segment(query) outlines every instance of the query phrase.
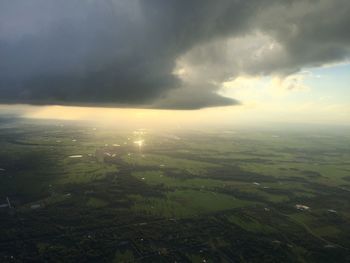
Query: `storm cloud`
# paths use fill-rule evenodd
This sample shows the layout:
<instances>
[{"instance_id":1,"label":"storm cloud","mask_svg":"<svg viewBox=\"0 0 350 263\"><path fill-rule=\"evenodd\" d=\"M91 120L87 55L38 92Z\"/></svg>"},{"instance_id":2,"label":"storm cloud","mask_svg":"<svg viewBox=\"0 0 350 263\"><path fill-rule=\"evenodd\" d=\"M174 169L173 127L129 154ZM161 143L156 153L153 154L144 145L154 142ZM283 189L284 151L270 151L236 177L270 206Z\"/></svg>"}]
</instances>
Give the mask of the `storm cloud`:
<instances>
[{"instance_id":1,"label":"storm cloud","mask_svg":"<svg viewBox=\"0 0 350 263\"><path fill-rule=\"evenodd\" d=\"M240 103L232 98L225 98L218 94L223 82L244 75L258 76L263 75L275 75L286 77L305 68L347 61L350 54L350 2L346 0L248 0L106 0L2 0L0 4L0 102L7 103L118 106L126 106L152 108L193 109L215 106L232 105Z\"/></svg>"}]
</instances>

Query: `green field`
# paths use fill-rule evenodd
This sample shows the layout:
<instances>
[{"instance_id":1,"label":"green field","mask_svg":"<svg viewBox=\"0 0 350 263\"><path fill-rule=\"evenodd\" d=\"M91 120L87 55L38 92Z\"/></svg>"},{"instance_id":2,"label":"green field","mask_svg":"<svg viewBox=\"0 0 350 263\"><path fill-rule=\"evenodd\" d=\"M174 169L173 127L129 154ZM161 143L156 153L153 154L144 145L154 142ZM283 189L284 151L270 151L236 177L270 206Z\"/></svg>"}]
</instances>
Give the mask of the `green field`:
<instances>
[{"instance_id":1,"label":"green field","mask_svg":"<svg viewBox=\"0 0 350 263\"><path fill-rule=\"evenodd\" d=\"M0 220L3 231L0 237L0 262L59 262L63 259L67 262L202 262L299 262L350 262L350 129L315 128L295 130L278 128L270 129L190 131L178 130L157 132L150 130L120 130L116 128L97 128L87 123L0 119L0 206ZM6 207L8 197L12 208Z\"/></svg>"}]
</instances>

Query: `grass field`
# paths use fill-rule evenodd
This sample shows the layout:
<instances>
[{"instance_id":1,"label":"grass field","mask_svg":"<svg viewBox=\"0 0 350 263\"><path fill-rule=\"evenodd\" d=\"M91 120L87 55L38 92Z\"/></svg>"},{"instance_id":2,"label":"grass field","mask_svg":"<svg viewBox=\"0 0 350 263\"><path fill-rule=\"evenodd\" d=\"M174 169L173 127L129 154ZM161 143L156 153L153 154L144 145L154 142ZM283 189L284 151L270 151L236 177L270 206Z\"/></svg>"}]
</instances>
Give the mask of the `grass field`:
<instances>
[{"instance_id":1,"label":"grass field","mask_svg":"<svg viewBox=\"0 0 350 263\"><path fill-rule=\"evenodd\" d=\"M44 123L24 120L8 121L3 120L0 124L0 200L1 225L5 230L0 239L0 261L9 262L15 251L22 251L16 257L19 262L29 259L36 262L45 262L62 258L74 261L82 257L91 261L103 258L106 262L133 261L157 262L161 258L169 262L204 262L258 262L267 250L279 263L288 258L296 259L289 262L346 262L350 257L350 132L327 129L317 129L310 131L268 130L182 131L119 130L112 128L94 127L87 123ZM8 197L12 208L6 207Z\"/></svg>"}]
</instances>

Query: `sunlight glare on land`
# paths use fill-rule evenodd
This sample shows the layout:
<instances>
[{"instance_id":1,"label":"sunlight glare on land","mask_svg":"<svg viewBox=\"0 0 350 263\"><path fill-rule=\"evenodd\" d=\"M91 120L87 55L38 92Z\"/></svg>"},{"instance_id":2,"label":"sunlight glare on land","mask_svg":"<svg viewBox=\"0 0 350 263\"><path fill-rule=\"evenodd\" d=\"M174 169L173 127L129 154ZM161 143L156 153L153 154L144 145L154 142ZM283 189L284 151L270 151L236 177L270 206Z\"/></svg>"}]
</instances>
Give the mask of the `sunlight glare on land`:
<instances>
[{"instance_id":1,"label":"sunlight glare on land","mask_svg":"<svg viewBox=\"0 0 350 263\"><path fill-rule=\"evenodd\" d=\"M137 140L133 142L135 143L133 144L135 144L141 149L144 144L144 140Z\"/></svg>"}]
</instances>

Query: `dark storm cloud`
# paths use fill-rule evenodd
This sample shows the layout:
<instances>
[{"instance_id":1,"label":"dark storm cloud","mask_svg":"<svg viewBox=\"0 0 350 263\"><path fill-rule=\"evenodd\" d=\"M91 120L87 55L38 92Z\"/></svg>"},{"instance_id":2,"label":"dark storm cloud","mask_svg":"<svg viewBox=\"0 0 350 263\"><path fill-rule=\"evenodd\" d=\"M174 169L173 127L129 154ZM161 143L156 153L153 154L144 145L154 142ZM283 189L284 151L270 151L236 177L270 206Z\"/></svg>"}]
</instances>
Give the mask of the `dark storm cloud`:
<instances>
[{"instance_id":1,"label":"dark storm cloud","mask_svg":"<svg viewBox=\"0 0 350 263\"><path fill-rule=\"evenodd\" d=\"M191 109L212 106L236 104L235 100L217 95L221 82L242 74L260 75L281 74L287 75L308 66L316 66L348 59L350 36L348 31L350 4L347 0L324 1L229 0L212 1L208 0L104 0L9 0L0 1L0 101L8 103L58 104L129 105L141 107ZM251 43L242 41L227 42L228 39L243 38L257 32L269 36L279 45L278 52L262 53L259 59L251 59L250 53L260 47L245 48ZM189 73L183 75L175 73L183 67L194 69Z\"/></svg>"},{"instance_id":2,"label":"dark storm cloud","mask_svg":"<svg viewBox=\"0 0 350 263\"><path fill-rule=\"evenodd\" d=\"M350 33L349 29L350 21L350 2L346 0L336 0L332 1L324 0L311 0L307 1L291 1L287 4L283 4L283 0L261 11L254 22L260 29L276 39L285 48L285 56L282 61L273 65L263 65L256 70L265 72L276 71L296 71L308 66L319 66L328 63L338 62L349 58L350 50Z\"/></svg>"}]
</instances>

